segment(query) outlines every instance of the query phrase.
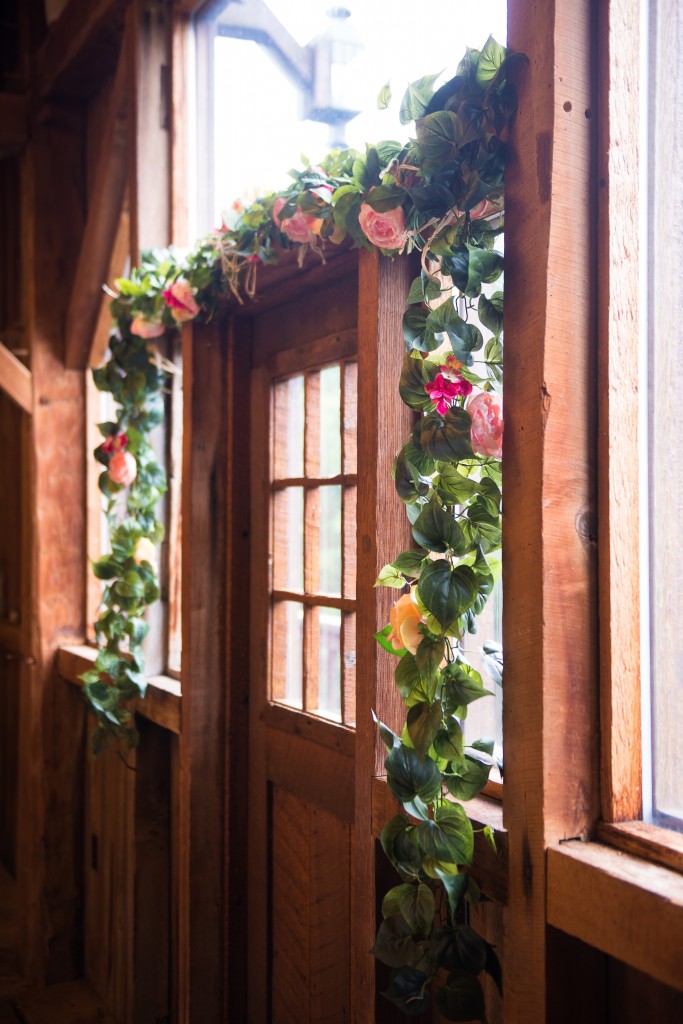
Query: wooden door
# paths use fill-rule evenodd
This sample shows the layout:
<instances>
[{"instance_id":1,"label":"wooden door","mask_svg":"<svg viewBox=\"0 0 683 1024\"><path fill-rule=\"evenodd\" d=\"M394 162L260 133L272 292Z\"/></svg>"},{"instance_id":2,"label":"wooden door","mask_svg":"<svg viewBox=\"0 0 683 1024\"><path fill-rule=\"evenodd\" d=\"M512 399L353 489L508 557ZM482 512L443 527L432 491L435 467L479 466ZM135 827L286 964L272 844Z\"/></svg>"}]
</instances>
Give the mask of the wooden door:
<instances>
[{"instance_id":1,"label":"wooden door","mask_svg":"<svg viewBox=\"0 0 683 1024\"><path fill-rule=\"evenodd\" d=\"M340 1022L350 1020L350 953L354 802L355 727L355 677L357 289L354 258L344 275L330 273L315 289L306 285L306 275L290 284L298 293L252 319L252 505L249 835L249 1020L255 1022Z\"/></svg>"}]
</instances>

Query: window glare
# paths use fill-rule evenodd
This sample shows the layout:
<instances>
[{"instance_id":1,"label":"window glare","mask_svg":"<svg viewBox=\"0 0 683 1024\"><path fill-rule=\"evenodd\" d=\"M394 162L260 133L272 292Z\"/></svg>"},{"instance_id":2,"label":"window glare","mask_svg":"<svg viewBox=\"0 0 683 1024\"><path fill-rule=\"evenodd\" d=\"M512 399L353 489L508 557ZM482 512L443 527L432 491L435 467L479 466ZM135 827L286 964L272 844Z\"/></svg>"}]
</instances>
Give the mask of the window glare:
<instances>
[{"instance_id":1,"label":"window glare","mask_svg":"<svg viewBox=\"0 0 683 1024\"><path fill-rule=\"evenodd\" d=\"M303 99L299 90L279 67L264 45L247 40L215 35L213 42L213 96L201 95L210 85L198 88L199 115L212 108L213 152L197 153L198 188L213 188L213 197L199 203L199 220L209 218L212 223L197 223L199 232L216 227L235 199L253 200L259 192L278 190L288 185L288 169L300 166L302 153L314 163L328 151L335 134L323 123L301 119ZM452 0L432 0L428 26L439 25L439 33L429 29L423 16L417 13L413 0L394 0L389 17L385 5L375 2L348 0L349 23L363 48L347 68L334 68L346 76L349 106L362 112L346 125L345 141L350 147L364 149L365 143L391 138L402 141L408 138L410 126L401 126L398 114L401 98L408 83L427 74L443 72L444 80L453 73L467 46L480 48L490 33L501 43L506 43L506 0L483 0L475 6ZM289 0L268 0L268 7L302 47L328 27L329 0L310 0L305 5ZM376 103L378 92L390 80L393 99L388 110L378 111ZM215 24L221 13L211 4L211 23Z\"/></svg>"}]
</instances>

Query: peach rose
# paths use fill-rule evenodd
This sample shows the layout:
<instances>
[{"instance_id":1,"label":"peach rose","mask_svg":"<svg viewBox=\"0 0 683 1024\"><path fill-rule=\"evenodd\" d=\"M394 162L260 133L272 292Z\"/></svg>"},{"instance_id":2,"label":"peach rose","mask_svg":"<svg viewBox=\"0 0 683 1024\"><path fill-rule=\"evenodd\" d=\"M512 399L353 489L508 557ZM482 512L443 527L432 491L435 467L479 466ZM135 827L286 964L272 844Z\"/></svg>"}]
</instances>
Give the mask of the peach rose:
<instances>
[{"instance_id":1,"label":"peach rose","mask_svg":"<svg viewBox=\"0 0 683 1024\"><path fill-rule=\"evenodd\" d=\"M122 486L127 487L131 485L135 479L137 474L137 464L133 455L127 451L117 451L110 459L108 467L109 476L113 482Z\"/></svg>"},{"instance_id":2,"label":"peach rose","mask_svg":"<svg viewBox=\"0 0 683 1024\"><path fill-rule=\"evenodd\" d=\"M474 452L480 455L501 459L502 455L503 425L502 398L494 392L483 392L476 395L468 402L466 407L472 419L471 434L471 441Z\"/></svg>"},{"instance_id":3,"label":"peach rose","mask_svg":"<svg viewBox=\"0 0 683 1024\"><path fill-rule=\"evenodd\" d=\"M280 220L279 214L289 201L280 196L275 202L273 210L273 220L281 231L292 241L302 243L308 242L311 234L314 230L314 222L319 219L303 213L298 205L293 216Z\"/></svg>"},{"instance_id":4,"label":"peach rose","mask_svg":"<svg viewBox=\"0 0 683 1024\"><path fill-rule=\"evenodd\" d=\"M155 338L164 334L166 329L161 322L148 319L142 316L137 316L133 318L130 327L131 333L145 339Z\"/></svg>"},{"instance_id":5,"label":"peach rose","mask_svg":"<svg viewBox=\"0 0 683 1024\"><path fill-rule=\"evenodd\" d=\"M156 547L152 541L146 537L141 537L138 541L136 545L134 557L138 564L145 560L154 566L156 563Z\"/></svg>"},{"instance_id":6,"label":"peach rose","mask_svg":"<svg viewBox=\"0 0 683 1024\"><path fill-rule=\"evenodd\" d=\"M404 211L400 206L383 213L377 212L368 203L363 203L360 208L359 219L359 224L369 241L380 248L402 250L405 245L407 239L405 217Z\"/></svg>"},{"instance_id":7,"label":"peach rose","mask_svg":"<svg viewBox=\"0 0 683 1024\"><path fill-rule=\"evenodd\" d=\"M184 323L194 318L200 311L200 307L195 300L195 293L188 281L182 278L178 278L162 293L174 319L178 323Z\"/></svg>"},{"instance_id":8,"label":"peach rose","mask_svg":"<svg viewBox=\"0 0 683 1024\"><path fill-rule=\"evenodd\" d=\"M402 648L406 649L414 655L423 638L423 634L419 631L418 627L424 620L411 594L403 594L395 603L390 613L390 619L391 631L387 638L396 651Z\"/></svg>"}]
</instances>

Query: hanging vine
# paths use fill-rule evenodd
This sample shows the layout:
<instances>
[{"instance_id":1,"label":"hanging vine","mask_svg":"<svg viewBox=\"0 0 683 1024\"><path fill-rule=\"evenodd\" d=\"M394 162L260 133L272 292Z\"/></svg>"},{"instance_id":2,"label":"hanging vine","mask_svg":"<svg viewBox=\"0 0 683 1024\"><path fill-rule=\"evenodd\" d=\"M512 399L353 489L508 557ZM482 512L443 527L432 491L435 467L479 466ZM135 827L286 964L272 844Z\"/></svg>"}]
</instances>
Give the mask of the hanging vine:
<instances>
[{"instance_id":1,"label":"hanging vine","mask_svg":"<svg viewBox=\"0 0 683 1024\"><path fill-rule=\"evenodd\" d=\"M95 373L96 386L114 396L117 419L99 425L104 438L94 455L103 466L101 480L112 550L92 565L104 585L101 613L95 627L99 650L93 669L83 676L85 696L97 719L96 750L115 740L134 747L138 739L130 702L144 693L144 609L159 596L155 552L164 532L155 510L167 484L148 437L163 416L164 367L152 341L187 320L215 318L228 303L255 296L259 266L277 262L287 250L296 249L301 264L309 249L324 260L326 247L346 239L392 256L418 249L422 270L410 288L402 324L406 349L399 381L399 397L418 415L415 426L395 460L394 484L410 521L415 544L381 569L376 585L403 590L377 640L396 659L395 680L407 712L400 736L380 722L388 786L403 808L382 830L382 847L402 880L385 895L374 954L393 970L386 996L410 1015L428 1006L435 978L437 1008L449 1020L485 1019L481 971L501 982L496 952L468 924L468 908L481 897L472 871L475 832L463 804L483 790L494 762L492 741L465 742L462 726L469 705L491 693L463 651L463 637L473 633L500 571L503 329L503 290L482 290L502 277L503 257L496 244L503 230L503 175L516 94L507 74L514 59L491 36L481 51L468 49L453 78L435 91L435 75L410 85L401 104L401 122L415 121L415 137L405 145L387 141L355 151L334 151L318 165L291 172L293 184L246 207L236 201L219 228L187 254L147 252L130 278L117 282L109 362ZM502 683L500 649L489 643L483 650L494 684ZM377 101L385 107L390 99L387 85Z\"/></svg>"}]
</instances>

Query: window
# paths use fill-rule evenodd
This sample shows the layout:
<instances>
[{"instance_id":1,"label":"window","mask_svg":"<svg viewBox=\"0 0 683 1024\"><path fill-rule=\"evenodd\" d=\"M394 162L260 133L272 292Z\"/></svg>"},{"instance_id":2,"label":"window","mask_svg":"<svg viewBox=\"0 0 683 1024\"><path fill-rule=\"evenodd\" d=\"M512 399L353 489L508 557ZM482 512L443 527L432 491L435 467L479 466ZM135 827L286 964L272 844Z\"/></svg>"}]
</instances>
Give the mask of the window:
<instances>
[{"instance_id":1,"label":"window","mask_svg":"<svg viewBox=\"0 0 683 1024\"><path fill-rule=\"evenodd\" d=\"M356 430L357 364L347 359L272 381L271 525L272 623L270 699L348 725L355 724Z\"/></svg>"}]
</instances>

